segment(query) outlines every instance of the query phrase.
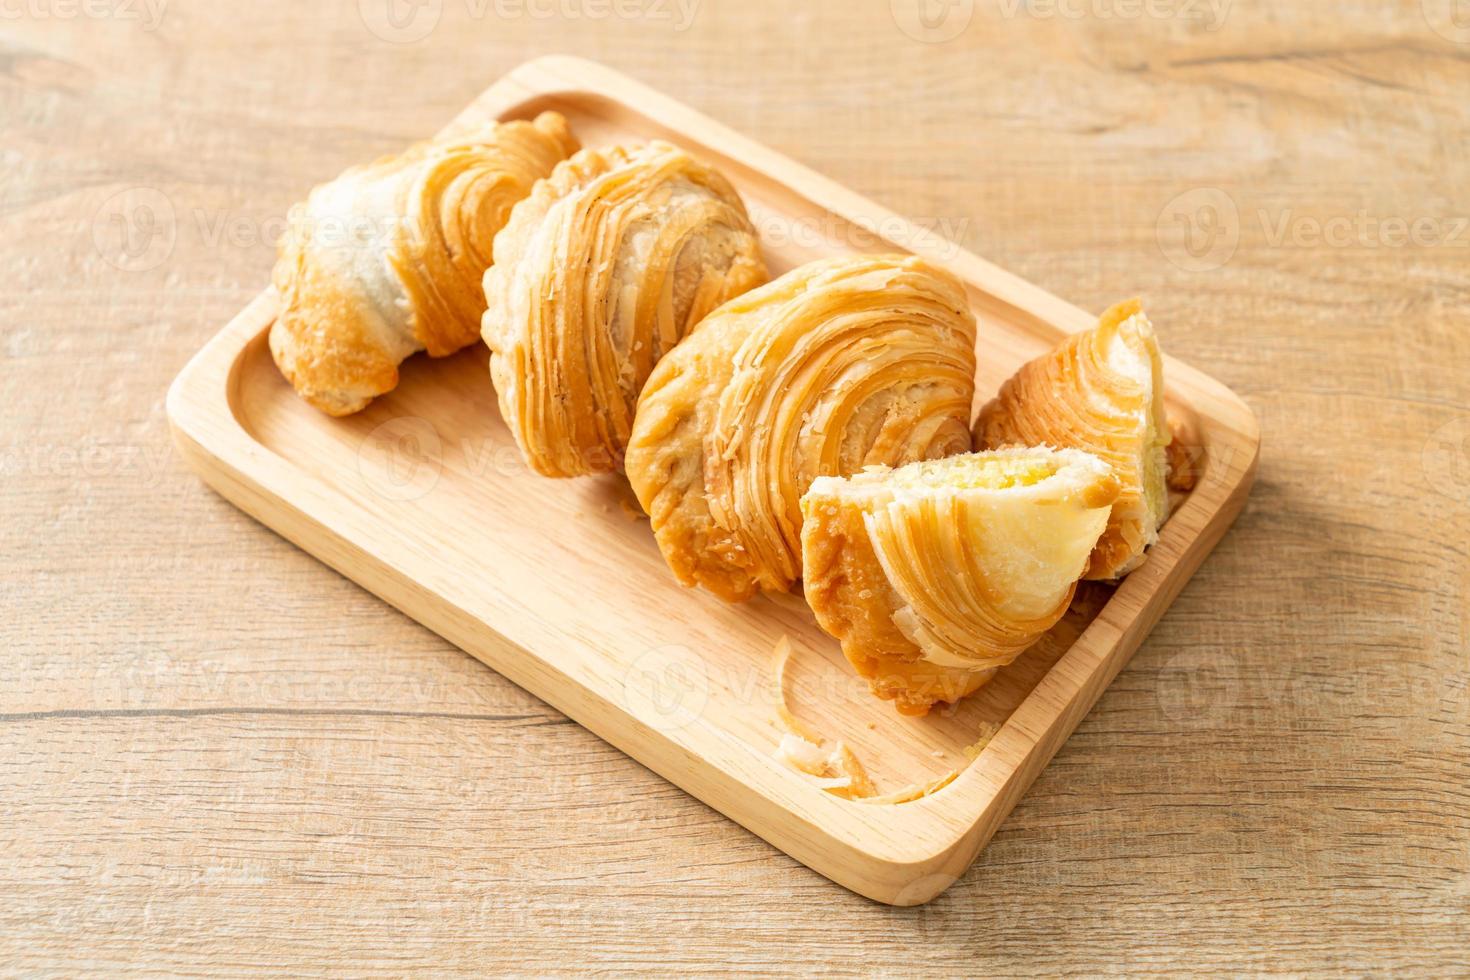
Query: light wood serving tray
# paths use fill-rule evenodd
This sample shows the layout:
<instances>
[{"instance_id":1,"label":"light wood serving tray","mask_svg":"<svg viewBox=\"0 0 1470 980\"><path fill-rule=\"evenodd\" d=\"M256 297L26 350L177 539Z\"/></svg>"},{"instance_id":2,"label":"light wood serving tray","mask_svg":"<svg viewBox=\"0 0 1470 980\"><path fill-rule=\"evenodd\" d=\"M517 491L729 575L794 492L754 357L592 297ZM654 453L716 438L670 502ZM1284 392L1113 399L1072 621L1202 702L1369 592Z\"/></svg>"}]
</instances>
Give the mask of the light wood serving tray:
<instances>
[{"instance_id":1,"label":"light wood serving tray","mask_svg":"<svg viewBox=\"0 0 1470 980\"><path fill-rule=\"evenodd\" d=\"M871 697L798 597L762 598L738 608L676 584L621 478L550 481L526 471L498 414L483 346L440 360L410 358L399 388L351 419L333 420L300 401L272 364L265 338L277 304L268 290L236 317L190 362L171 387L166 405L177 445L208 482L240 508L675 783L830 879L884 903L923 904L956 880L1128 659L1243 506L1258 456L1258 426L1248 406L1219 382L1171 358L1166 367L1171 413L1188 422L1204 457L1200 483L1169 521L1145 565L1116 588L1085 586L1064 622L987 687L954 710L912 721ZM717 165L738 187L760 229L773 275L815 258L846 251L910 251L945 265L965 280L980 323L978 397L985 400L1016 367L1095 318L670 99L596 63L556 56L524 64L484 93L449 128L487 119L524 118L551 107L567 116L583 145L657 136L681 144ZM781 733L775 722L772 650L784 633L793 643L787 693L800 719L853 747L883 793L967 765L965 750L988 723L999 733L955 781L928 798L900 805L871 805L832 797L772 758Z\"/></svg>"}]
</instances>

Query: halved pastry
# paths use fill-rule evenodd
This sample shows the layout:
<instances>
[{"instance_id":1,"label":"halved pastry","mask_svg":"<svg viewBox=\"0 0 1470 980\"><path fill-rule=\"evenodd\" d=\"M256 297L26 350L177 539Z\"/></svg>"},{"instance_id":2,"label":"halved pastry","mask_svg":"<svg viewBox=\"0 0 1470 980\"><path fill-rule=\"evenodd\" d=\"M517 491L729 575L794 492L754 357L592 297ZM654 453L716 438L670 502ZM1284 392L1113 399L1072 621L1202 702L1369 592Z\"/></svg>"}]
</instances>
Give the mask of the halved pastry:
<instances>
[{"instance_id":1,"label":"halved pastry","mask_svg":"<svg viewBox=\"0 0 1470 980\"><path fill-rule=\"evenodd\" d=\"M822 628L842 642L844 653L878 697L894 700L901 714L924 715L937 702L953 702L973 692L1053 626L1066 611L1095 544L1104 531L1119 488L1106 463L1082 451L1016 448L915 463L896 469L875 466L849 478L826 477L815 480L801 502L805 596Z\"/></svg>"},{"instance_id":2,"label":"halved pastry","mask_svg":"<svg viewBox=\"0 0 1470 980\"><path fill-rule=\"evenodd\" d=\"M962 286L953 276L916 258L892 255L842 257L803 266L715 311L653 371L639 403L625 468L668 564L685 585L702 585L728 601L743 601L759 590L786 591L801 574L801 496L817 476L854 473L866 466L941 457L970 449L969 417L974 392L975 326Z\"/></svg>"},{"instance_id":3,"label":"halved pastry","mask_svg":"<svg viewBox=\"0 0 1470 980\"><path fill-rule=\"evenodd\" d=\"M398 365L412 353L426 349L431 356L446 356L476 341L484 302L480 281L492 258L492 243L518 201L577 147L562 116L548 111L531 122L494 123L453 138L419 144L398 155L346 171L335 180L313 190L305 203L292 208L272 277L282 305L268 341L275 361L302 398L335 417L354 413L398 384Z\"/></svg>"},{"instance_id":4,"label":"halved pastry","mask_svg":"<svg viewBox=\"0 0 1470 980\"><path fill-rule=\"evenodd\" d=\"M1165 410L1162 360L1154 332L1137 299L1116 305L1106 312L1096 328L1072 336L1056 349L1022 366L981 412L975 427L976 448L1048 445L1089 451L1110 464L1120 484L1120 496L1083 577L1098 580L1116 579L1140 565L1169 513L1166 452L1171 436Z\"/></svg>"},{"instance_id":5,"label":"halved pastry","mask_svg":"<svg viewBox=\"0 0 1470 980\"><path fill-rule=\"evenodd\" d=\"M657 141L644 145L585 150L564 163L518 207L494 244L496 261L483 280L488 303L482 334L492 353L491 369L503 416L530 467L543 475L564 478L620 469L632 425L635 403L652 368L694 324L723 302L767 281L755 230L737 193L720 173L679 148Z\"/></svg>"}]
</instances>

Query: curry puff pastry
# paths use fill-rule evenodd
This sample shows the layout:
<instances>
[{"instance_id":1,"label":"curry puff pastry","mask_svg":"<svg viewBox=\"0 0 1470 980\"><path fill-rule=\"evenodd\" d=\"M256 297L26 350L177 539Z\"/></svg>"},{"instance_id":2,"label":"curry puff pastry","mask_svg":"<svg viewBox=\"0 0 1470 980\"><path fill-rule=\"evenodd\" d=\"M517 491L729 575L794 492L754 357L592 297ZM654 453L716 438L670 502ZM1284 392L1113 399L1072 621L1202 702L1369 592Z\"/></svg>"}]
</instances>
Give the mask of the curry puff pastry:
<instances>
[{"instance_id":1,"label":"curry puff pastry","mask_svg":"<svg viewBox=\"0 0 1470 980\"><path fill-rule=\"evenodd\" d=\"M744 601L758 590L787 591L801 574L801 496L817 476L849 474L873 464L898 464L970 451L969 418L974 390L976 328L963 288L954 277L916 258L899 256L840 257L803 266L725 305L710 316L653 371L639 403L625 469L668 563L683 584L704 586L729 602Z\"/></svg>"},{"instance_id":2,"label":"curry puff pastry","mask_svg":"<svg viewBox=\"0 0 1470 980\"><path fill-rule=\"evenodd\" d=\"M901 714L923 715L938 701L951 702L973 692L1033 643L1064 615L1120 489L1107 464L1093 455L1070 449L1015 448L916 463L897 469L876 466L850 478L818 478L801 500L805 596L823 629L841 641L845 655L879 698L894 700Z\"/></svg>"},{"instance_id":3,"label":"curry puff pastry","mask_svg":"<svg viewBox=\"0 0 1470 980\"><path fill-rule=\"evenodd\" d=\"M727 300L767 281L756 233L735 190L720 173L672 144L657 142L584 151L561 165L520 204L495 242L495 263L483 281L488 304L483 330L502 413L529 466L545 476L572 477L620 469L638 397L653 366L705 315Z\"/></svg>"},{"instance_id":4,"label":"curry puff pastry","mask_svg":"<svg viewBox=\"0 0 1470 980\"><path fill-rule=\"evenodd\" d=\"M422 143L401 154L348 170L292 209L272 278L281 301L281 312L270 332L270 350L284 375L307 401L335 417L354 413L398 384L398 364L417 350L444 357L476 341L484 302L480 280L491 262L493 241L519 201L577 147L562 115L547 111L531 122L494 123L455 138Z\"/></svg>"},{"instance_id":5,"label":"curry puff pastry","mask_svg":"<svg viewBox=\"0 0 1470 980\"><path fill-rule=\"evenodd\" d=\"M1165 412L1162 360L1154 332L1137 299L1116 305L1104 314L1097 328L1070 337L1060 347L1026 364L1003 385L997 397L982 409L975 431L977 448L1047 445L1080 449L1094 454L1111 465L1120 485L1120 495L1084 577L1096 580L1117 579L1142 563L1169 511L1166 451L1172 437Z\"/></svg>"}]
</instances>

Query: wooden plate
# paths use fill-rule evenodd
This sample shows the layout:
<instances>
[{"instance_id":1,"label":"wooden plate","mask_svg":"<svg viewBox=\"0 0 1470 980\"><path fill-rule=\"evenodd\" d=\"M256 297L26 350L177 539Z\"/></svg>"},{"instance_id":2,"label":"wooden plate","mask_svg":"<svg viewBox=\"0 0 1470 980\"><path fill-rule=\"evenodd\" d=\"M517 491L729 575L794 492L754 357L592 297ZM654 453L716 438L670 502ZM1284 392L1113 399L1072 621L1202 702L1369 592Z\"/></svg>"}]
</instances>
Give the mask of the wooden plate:
<instances>
[{"instance_id":1,"label":"wooden plate","mask_svg":"<svg viewBox=\"0 0 1470 980\"><path fill-rule=\"evenodd\" d=\"M950 712L910 721L870 696L798 597L763 598L738 608L676 584L621 478L553 481L526 471L498 414L482 346L443 360L409 359L399 388L350 419L332 420L296 398L271 361L265 338L277 305L268 290L223 329L187 366L168 392L168 414L178 446L209 483L245 511L672 781L832 880L882 902L909 906L930 900L962 874L1020 796L1114 677L1239 511L1253 479L1259 432L1251 411L1222 384L1173 359L1166 366L1171 412L1191 425L1203 459L1200 484L1169 521L1147 563L1115 589L1087 586L1063 623L983 691ZM657 136L679 143L719 166L745 196L775 274L821 256L850 251L911 251L948 267L966 281L980 325L980 398L986 398L1017 366L1095 318L669 99L593 62L557 57L526 63L484 93L450 128L489 118L524 118L551 107L567 116L583 145ZM854 748L883 792L967 766L965 750L990 723L1001 727L982 753L948 786L921 801L886 806L836 799L772 758L781 733L773 718L772 650L784 633L794 644L787 692L798 717Z\"/></svg>"}]
</instances>

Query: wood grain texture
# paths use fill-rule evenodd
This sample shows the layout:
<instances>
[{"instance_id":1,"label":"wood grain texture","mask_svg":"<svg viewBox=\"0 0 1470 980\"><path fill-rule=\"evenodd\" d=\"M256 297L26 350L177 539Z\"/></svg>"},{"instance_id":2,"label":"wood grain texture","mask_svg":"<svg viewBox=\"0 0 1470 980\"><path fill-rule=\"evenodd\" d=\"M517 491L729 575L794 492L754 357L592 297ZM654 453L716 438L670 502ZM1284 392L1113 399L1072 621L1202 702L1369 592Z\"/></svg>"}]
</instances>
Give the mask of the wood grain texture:
<instances>
[{"instance_id":1,"label":"wood grain texture","mask_svg":"<svg viewBox=\"0 0 1470 980\"><path fill-rule=\"evenodd\" d=\"M278 295L267 289L211 339L171 385L165 406L177 449L211 486L252 516L675 783L813 868L860 894L897 906L922 905L953 884L1126 661L1244 506L1259 458L1259 427L1249 407L1215 380L1165 355L1170 411L1187 423L1196 484L1175 509L1145 564L1115 588L1092 588L984 694L910 720L875 698L797 596L772 594L736 606L678 584L661 559L625 481L620 476L550 481L536 478L494 406L484 348L408 363L399 386L349 418L330 418L297 398L272 359L267 342L281 313ZM450 132L557 110L587 146L671 138L729 178L760 226L824 228L827 240L807 246L768 232L760 241L765 265L775 277L805 263L854 252L860 234L872 234L871 251L910 251L952 270L980 318L976 402L990 399L1001 382L1068 332L1091 329L1097 318L936 237L605 65L558 55L522 63L490 87L445 128ZM853 747L882 794L947 776L953 783L931 797L899 806L860 805L829 795L776 759L779 701L822 735ZM773 650L784 637L800 655L786 682L773 677ZM984 735L988 743L972 764L966 753Z\"/></svg>"},{"instance_id":2,"label":"wood grain texture","mask_svg":"<svg viewBox=\"0 0 1470 980\"><path fill-rule=\"evenodd\" d=\"M9 675L0 693L0 958L14 969L339 970L603 968L712 972L976 972L1464 972L1470 907L1470 565L1464 529L1470 502L1470 267L1463 188L1470 173L1470 55L1435 3L1280 5L1237 1L1217 28L1180 16L1043 15L1047 6L979 3L963 32L940 44L912 40L884 4L703 2L687 31L655 20L499 17L447 0L435 31L400 45L367 31L358 3L220 5L172 0L157 24L32 12L0 22L0 268L4 602ZM623 69L1087 309L1143 292L1170 351L1242 392L1262 419L1266 453L1247 511L962 881L923 910L884 909L835 889L288 545L201 487L169 451L161 397L186 358L266 281L281 215L314 181L422 136L510 66L549 50L584 54ZM158 234L121 255L108 235L139 230L140 204L155 207ZM1420 223L1416 242L1384 222Z\"/></svg>"}]
</instances>

